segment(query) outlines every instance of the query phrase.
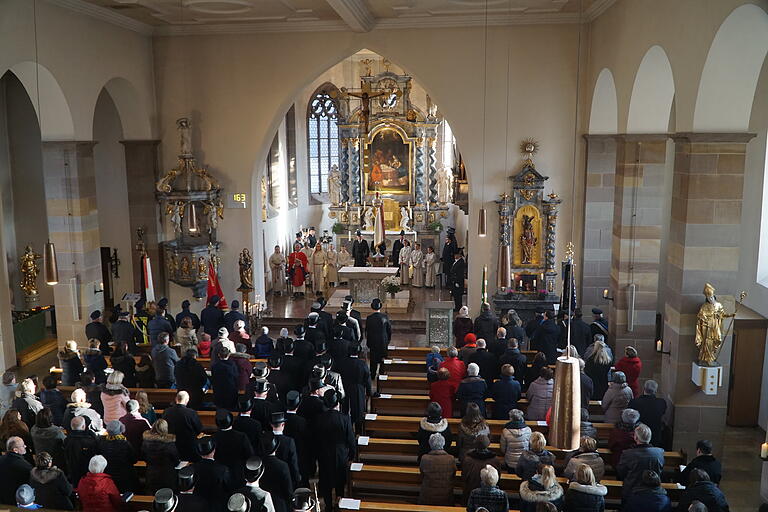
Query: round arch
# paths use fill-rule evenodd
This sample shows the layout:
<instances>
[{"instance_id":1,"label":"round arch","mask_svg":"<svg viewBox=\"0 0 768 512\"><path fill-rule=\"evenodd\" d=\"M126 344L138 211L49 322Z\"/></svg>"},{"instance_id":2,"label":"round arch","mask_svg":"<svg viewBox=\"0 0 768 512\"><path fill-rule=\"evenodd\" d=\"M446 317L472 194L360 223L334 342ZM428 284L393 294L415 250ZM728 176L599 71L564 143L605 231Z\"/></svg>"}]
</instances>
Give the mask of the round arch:
<instances>
[{"instance_id":1,"label":"round arch","mask_svg":"<svg viewBox=\"0 0 768 512\"><path fill-rule=\"evenodd\" d=\"M757 5L745 4L733 10L720 26L711 44L702 73L694 113L693 130L705 132L720 131L748 131L754 97L762 66L768 52L768 13Z\"/></svg>"},{"instance_id":2,"label":"round arch","mask_svg":"<svg viewBox=\"0 0 768 512\"><path fill-rule=\"evenodd\" d=\"M32 102L37 114L42 140L75 140L75 130L70 108L65 96L58 82L51 72L45 67L32 61L26 61L15 64L10 70L19 80L23 85ZM38 96L38 79L39 81L39 99Z\"/></svg>"},{"instance_id":3,"label":"round arch","mask_svg":"<svg viewBox=\"0 0 768 512\"><path fill-rule=\"evenodd\" d=\"M594 86L590 113L588 134L615 134L618 130L618 112L616 88L612 72L607 68L603 68L600 72Z\"/></svg>"},{"instance_id":4,"label":"round arch","mask_svg":"<svg viewBox=\"0 0 768 512\"><path fill-rule=\"evenodd\" d=\"M674 79L670 62L662 46L654 45L648 49L640 63L636 74L630 101L626 133L666 133L668 129L675 89Z\"/></svg>"},{"instance_id":5,"label":"round arch","mask_svg":"<svg viewBox=\"0 0 768 512\"><path fill-rule=\"evenodd\" d=\"M91 119L93 117L101 92L106 91L111 98L118 112L122 127L124 139L141 140L151 138L150 117L134 86L126 79L122 77L113 77L104 84L94 100L91 109Z\"/></svg>"}]
</instances>

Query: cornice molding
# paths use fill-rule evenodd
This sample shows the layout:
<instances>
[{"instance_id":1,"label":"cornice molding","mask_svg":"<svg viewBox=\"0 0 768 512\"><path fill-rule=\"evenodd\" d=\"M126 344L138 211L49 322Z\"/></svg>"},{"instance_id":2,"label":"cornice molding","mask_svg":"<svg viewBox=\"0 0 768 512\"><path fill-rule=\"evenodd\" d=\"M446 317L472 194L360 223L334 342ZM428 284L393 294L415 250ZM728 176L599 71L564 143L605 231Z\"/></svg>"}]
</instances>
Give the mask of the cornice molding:
<instances>
[{"instance_id":1,"label":"cornice molding","mask_svg":"<svg viewBox=\"0 0 768 512\"><path fill-rule=\"evenodd\" d=\"M590 6L584 13L585 22L590 23L596 19L612 6L617 0L595 0Z\"/></svg>"},{"instance_id":2,"label":"cornice molding","mask_svg":"<svg viewBox=\"0 0 768 512\"><path fill-rule=\"evenodd\" d=\"M674 141L698 143L696 142L711 143L747 143L756 137L756 133L742 132L679 132L672 135Z\"/></svg>"},{"instance_id":3,"label":"cornice molding","mask_svg":"<svg viewBox=\"0 0 768 512\"><path fill-rule=\"evenodd\" d=\"M360 32L368 32L373 28L376 22L375 18L362 0L325 0L353 31Z\"/></svg>"},{"instance_id":4,"label":"cornice molding","mask_svg":"<svg viewBox=\"0 0 768 512\"><path fill-rule=\"evenodd\" d=\"M131 31L147 36L153 35L154 31L154 27L138 21L118 13L110 9L102 7L80 0L47 0L50 4L92 17Z\"/></svg>"}]
</instances>

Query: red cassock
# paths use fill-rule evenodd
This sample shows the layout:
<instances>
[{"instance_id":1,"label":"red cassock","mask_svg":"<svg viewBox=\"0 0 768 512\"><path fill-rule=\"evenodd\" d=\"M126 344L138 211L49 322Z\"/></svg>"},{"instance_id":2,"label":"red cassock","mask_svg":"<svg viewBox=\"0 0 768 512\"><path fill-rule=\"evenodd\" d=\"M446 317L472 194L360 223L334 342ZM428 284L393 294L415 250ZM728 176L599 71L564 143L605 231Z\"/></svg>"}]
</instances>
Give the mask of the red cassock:
<instances>
[{"instance_id":1,"label":"red cassock","mask_svg":"<svg viewBox=\"0 0 768 512\"><path fill-rule=\"evenodd\" d=\"M306 255L302 252L298 251L290 254L288 258L288 268L291 278L291 282L293 286L301 286L304 284L308 262Z\"/></svg>"}]
</instances>

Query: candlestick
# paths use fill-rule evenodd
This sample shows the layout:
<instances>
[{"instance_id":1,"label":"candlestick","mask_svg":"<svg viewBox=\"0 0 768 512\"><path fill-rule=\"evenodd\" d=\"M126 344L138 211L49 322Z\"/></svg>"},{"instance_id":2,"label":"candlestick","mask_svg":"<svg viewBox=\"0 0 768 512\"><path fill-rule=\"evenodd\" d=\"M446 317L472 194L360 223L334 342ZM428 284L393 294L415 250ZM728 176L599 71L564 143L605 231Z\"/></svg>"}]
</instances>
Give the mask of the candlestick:
<instances>
[{"instance_id":1,"label":"candlestick","mask_svg":"<svg viewBox=\"0 0 768 512\"><path fill-rule=\"evenodd\" d=\"M661 352L663 349L663 344L662 340L657 340L656 343L656 350L657 352Z\"/></svg>"},{"instance_id":2,"label":"candlestick","mask_svg":"<svg viewBox=\"0 0 768 512\"><path fill-rule=\"evenodd\" d=\"M523 281L521 280L519 280L519 287L522 288L523 286Z\"/></svg>"},{"instance_id":3,"label":"candlestick","mask_svg":"<svg viewBox=\"0 0 768 512\"><path fill-rule=\"evenodd\" d=\"M762 459L768 458L768 443L763 443L761 446L761 455L760 455Z\"/></svg>"},{"instance_id":4,"label":"candlestick","mask_svg":"<svg viewBox=\"0 0 768 512\"><path fill-rule=\"evenodd\" d=\"M533 281L533 287L535 290L536 286L536 284L537 282L535 278Z\"/></svg>"},{"instance_id":5,"label":"candlestick","mask_svg":"<svg viewBox=\"0 0 768 512\"><path fill-rule=\"evenodd\" d=\"M603 297L604 299L608 298L609 294L609 290L608 289L604 289L603 292Z\"/></svg>"}]
</instances>

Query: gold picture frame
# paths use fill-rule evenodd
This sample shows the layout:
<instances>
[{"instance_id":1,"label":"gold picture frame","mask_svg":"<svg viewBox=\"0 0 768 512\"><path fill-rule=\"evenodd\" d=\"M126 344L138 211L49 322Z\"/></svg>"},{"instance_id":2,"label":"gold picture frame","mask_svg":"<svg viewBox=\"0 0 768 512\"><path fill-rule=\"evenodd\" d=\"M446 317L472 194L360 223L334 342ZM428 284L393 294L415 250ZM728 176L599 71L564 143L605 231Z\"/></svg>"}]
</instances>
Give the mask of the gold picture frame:
<instances>
[{"instance_id":1,"label":"gold picture frame","mask_svg":"<svg viewBox=\"0 0 768 512\"><path fill-rule=\"evenodd\" d=\"M364 194L372 195L378 192L391 195L412 195L412 189L414 154L414 140L408 137L406 132L396 125L384 123L372 129L366 142L366 147L370 160L370 171L366 172L366 168L361 169L364 186ZM371 178L372 174L378 178L376 183Z\"/></svg>"}]
</instances>

